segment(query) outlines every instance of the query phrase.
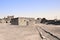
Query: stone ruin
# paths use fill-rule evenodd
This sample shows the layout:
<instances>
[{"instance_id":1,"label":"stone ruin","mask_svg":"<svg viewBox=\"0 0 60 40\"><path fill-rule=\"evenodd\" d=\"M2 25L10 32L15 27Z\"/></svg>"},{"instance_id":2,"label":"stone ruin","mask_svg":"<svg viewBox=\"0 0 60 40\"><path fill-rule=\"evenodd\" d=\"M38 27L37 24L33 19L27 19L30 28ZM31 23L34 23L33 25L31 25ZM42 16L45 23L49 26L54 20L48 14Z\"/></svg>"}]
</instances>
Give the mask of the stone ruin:
<instances>
[{"instance_id":1,"label":"stone ruin","mask_svg":"<svg viewBox=\"0 0 60 40\"><path fill-rule=\"evenodd\" d=\"M22 17L17 17L19 18L15 18L11 19L11 24L16 25L25 26L30 25L34 25L35 23L35 19L34 18L30 18Z\"/></svg>"},{"instance_id":2,"label":"stone ruin","mask_svg":"<svg viewBox=\"0 0 60 40\"><path fill-rule=\"evenodd\" d=\"M15 16L9 16L5 17L1 19L0 18L0 23L10 23L11 19L15 18L13 17Z\"/></svg>"}]
</instances>

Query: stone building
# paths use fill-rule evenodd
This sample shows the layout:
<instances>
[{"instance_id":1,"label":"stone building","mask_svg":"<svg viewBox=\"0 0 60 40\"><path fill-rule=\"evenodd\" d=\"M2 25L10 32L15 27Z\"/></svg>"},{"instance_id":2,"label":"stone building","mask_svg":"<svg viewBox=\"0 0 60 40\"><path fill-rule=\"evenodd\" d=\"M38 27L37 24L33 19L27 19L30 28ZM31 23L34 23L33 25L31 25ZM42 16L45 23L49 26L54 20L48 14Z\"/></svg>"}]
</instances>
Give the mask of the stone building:
<instances>
[{"instance_id":1,"label":"stone building","mask_svg":"<svg viewBox=\"0 0 60 40\"><path fill-rule=\"evenodd\" d=\"M0 23L2 23L2 19L0 19Z\"/></svg>"},{"instance_id":2,"label":"stone building","mask_svg":"<svg viewBox=\"0 0 60 40\"><path fill-rule=\"evenodd\" d=\"M7 22L3 19L0 19L0 23L5 23Z\"/></svg>"},{"instance_id":3,"label":"stone building","mask_svg":"<svg viewBox=\"0 0 60 40\"><path fill-rule=\"evenodd\" d=\"M0 23L10 23L11 19L15 18L13 17L15 16L9 16L5 17L1 19L0 18Z\"/></svg>"},{"instance_id":4,"label":"stone building","mask_svg":"<svg viewBox=\"0 0 60 40\"><path fill-rule=\"evenodd\" d=\"M16 25L25 26L30 25L34 25L35 23L35 19L33 18L29 18L21 17L19 18L20 17L11 19L11 24Z\"/></svg>"},{"instance_id":5,"label":"stone building","mask_svg":"<svg viewBox=\"0 0 60 40\"><path fill-rule=\"evenodd\" d=\"M2 19L6 21L6 23L10 23L11 19L15 18L13 17L15 16L7 16L7 18L3 17L5 18Z\"/></svg>"}]
</instances>

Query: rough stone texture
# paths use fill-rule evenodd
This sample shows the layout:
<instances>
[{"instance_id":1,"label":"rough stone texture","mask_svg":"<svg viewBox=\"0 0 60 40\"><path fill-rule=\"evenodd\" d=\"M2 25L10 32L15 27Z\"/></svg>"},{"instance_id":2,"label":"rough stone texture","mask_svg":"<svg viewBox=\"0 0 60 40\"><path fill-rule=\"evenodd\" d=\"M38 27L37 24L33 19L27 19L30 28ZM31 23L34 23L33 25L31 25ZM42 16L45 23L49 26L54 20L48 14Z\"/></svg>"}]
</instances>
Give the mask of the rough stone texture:
<instances>
[{"instance_id":1,"label":"rough stone texture","mask_svg":"<svg viewBox=\"0 0 60 40\"><path fill-rule=\"evenodd\" d=\"M35 24L35 19L34 18L30 18L18 17L19 18L14 18L11 20L11 24L15 24L16 26L16 24L22 26L33 25Z\"/></svg>"}]
</instances>

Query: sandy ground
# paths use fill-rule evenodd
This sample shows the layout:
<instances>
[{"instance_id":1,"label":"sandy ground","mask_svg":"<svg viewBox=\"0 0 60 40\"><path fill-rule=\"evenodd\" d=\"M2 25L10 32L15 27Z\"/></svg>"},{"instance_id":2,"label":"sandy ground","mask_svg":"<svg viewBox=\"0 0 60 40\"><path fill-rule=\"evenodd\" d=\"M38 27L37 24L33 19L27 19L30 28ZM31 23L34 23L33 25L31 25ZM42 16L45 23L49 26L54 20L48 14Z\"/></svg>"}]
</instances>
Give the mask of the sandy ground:
<instances>
[{"instance_id":1,"label":"sandy ground","mask_svg":"<svg viewBox=\"0 0 60 40\"><path fill-rule=\"evenodd\" d=\"M20 26L16 25L4 24L0 24L0 40L42 40L41 36L39 34L40 31L40 33L42 33L42 37L43 36L48 40L57 40L57 39L53 37L47 33L46 33L42 30L41 29L42 28L45 30L46 30L52 33L60 38L60 25L48 25L42 24L38 24L31 26ZM39 32L38 33L38 31L36 28L38 28L39 30L39 31ZM41 28L40 28L38 27L42 27ZM43 40L44 40L44 39L43 38Z\"/></svg>"},{"instance_id":2,"label":"sandy ground","mask_svg":"<svg viewBox=\"0 0 60 40\"><path fill-rule=\"evenodd\" d=\"M51 25L39 24L39 26L43 28L45 30L51 33L60 38L60 25Z\"/></svg>"},{"instance_id":3,"label":"sandy ground","mask_svg":"<svg viewBox=\"0 0 60 40\"><path fill-rule=\"evenodd\" d=\"M0 40L41 40L40 36L39 36L38 32L34 26L20 26L14 25L4 24L0 24Z\"/></svg>"}]
</instances>

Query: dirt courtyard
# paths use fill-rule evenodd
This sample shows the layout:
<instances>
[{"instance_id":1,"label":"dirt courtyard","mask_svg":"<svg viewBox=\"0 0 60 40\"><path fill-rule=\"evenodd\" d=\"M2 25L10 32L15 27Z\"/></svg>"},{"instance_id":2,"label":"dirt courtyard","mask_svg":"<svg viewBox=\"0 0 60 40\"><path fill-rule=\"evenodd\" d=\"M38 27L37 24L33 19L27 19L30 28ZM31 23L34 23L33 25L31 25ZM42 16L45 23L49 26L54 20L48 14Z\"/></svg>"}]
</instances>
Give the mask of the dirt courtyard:
<instances>
[{"instance_id":1,"label":"dirt courtyard","mask_svg":"<svg viewBox=\"0 0 60 40\"><path fill-rule=\"evenodd\" d=\"M60 38L60 25L51 25L39 24L41 28L42 28L47 31Z\"/></svg>"},{"instance_id":2,"label":"dirt courtyard","mask_svg":"<svg viewBox=\"0 0 60 40\"><path fill-rule=\"evenodd\" d=\"M0 24L0 40L41 40L41 39L37 31L34 26L20 26L7 24Z\"/></svg>"},{"instance_id":3,"label":"dirt courtyard","mask_svg":"<svg viewBox=\"0 0 60 40\"><path fill-rule=\"evenodd\" d=\"M54 25L48 25L42 24L30 26L20 26L16 25L4 24L0 24L0 40L42 40L40 36L38 31L37 31L36 27L41 27L46 30L52 33L53 33L59 37L60 37L60 26ZM49 34L46 34L44 31L43 33L47 38ZM42 30L39 31L42 32ZM53 36L52 39L53 40ZM51 37L50 36L50 38L51 38Z\"/></svg>"}]
</instances>

